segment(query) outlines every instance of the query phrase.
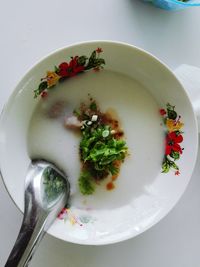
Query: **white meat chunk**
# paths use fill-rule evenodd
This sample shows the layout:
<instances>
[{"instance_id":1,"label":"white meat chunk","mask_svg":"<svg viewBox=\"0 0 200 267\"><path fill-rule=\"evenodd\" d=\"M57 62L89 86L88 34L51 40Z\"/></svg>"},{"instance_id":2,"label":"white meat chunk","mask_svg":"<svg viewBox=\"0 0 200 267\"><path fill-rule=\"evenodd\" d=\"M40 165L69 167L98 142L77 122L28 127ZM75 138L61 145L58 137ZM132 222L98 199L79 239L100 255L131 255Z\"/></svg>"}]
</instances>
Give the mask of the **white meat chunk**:
<instances>
[{"instance_id":1,"label":"white meat chunk","mask_svg":"<svg viewBox=\"0 0 200 267\"><path fill-rule=\"evenodd\" d=\"M76 116L72 115L73 116L66 116L64 119L64 126L67 128L73 129L77 129L81 127L82 125L82 123L78 120Z\"/></svg>"}]
</instances>

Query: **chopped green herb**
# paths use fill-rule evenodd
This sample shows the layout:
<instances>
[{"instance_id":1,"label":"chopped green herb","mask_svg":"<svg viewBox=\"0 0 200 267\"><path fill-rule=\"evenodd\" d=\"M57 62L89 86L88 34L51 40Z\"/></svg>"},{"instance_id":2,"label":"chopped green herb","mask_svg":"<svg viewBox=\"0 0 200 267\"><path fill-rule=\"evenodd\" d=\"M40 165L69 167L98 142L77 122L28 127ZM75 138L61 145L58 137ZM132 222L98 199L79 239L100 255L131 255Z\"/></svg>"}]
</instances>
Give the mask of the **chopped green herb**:
<instances>
[{"instance_id":1,"label":"chopped green herb","mask_svg":"<svg viewBox=\"0 0 200 267\"><path fill-rule=\"evenodd\" d=\"M109 136L110 132L108 129L106 129L102 132L102 136L105 138Z\"/></svg>"},{"instance_id":2,"label":"chopped green herb","mask_svg":"<svg viewBox=\"0 0 200 267\"><path fill-rule=\"evenodd\" d=\"M62 177L53 169L51 167L47 167L44 172L44 180L43 185L44 183L44 188L46 195L48 199L53 199L57 197L61 192L63 192L66 186L66 184Z\"/></svg>"},{"instance_id":3,"label":"chopped green herb","mask_svg":"<svg viewBox=\"0 0 200 267\"><path fill-rule=\"evenodd\" d=\"M123 138L124 133L120 127L119 121L108 112L104 113L101 112L95 100L88 94L89 99L89 103L81 103L79 108L74 110L73 113L76 117L72 116L72 122L65 125L71 129L79 129L81 134L81 140L79 146L80 158L82 165L80 176L78 181L80 192L85 195L93 194L97 185L105 178L111 179L112 184L118 176L121 164L124 160L127 154L128 149L126 143L122 138ZM92 56L91 61L98 59L96 53L100 53L100 47ZM115 187L105 186L109 191Z\"/></svg>"},{"instance_id":4,"label":"chopped green herb","mask_svg":"<svg viewBox=\"0 0 200 267\"><path fill-rule=\"evenodd\" d=\"M74 109L73 114L77 117L79 117L81 114L80 110L76 109Z\"/></svg>"},{"instance_id":5,"label":"chopped green herb","mask_svg":"<svg viewBox=\"0 0 200 267\"><path fill-rule=\"evenodd\" d=\"M80 176L79 179L79 186L80 192L84 195L89 195L93 193L95 191L94 182L92 179L91 174L87 171L82 171Z\"/></svg>"},{"instance_id":6,"label":"chopped green herb","mask_svg":"<svg viewBox=\"0 0 200 267\"><path fill-rule=\"evenodd\" d=\"M90 109L93 111L97 111L97 107L96 102L92 102L90 105Z\"/></svg>"},{"instance_id":7,"label":"chopped green herb","mask_svg":"<svg viewBox=\"0 0 200 267\"><path fill-rule=\"evenodd\" d=\"M94 186L91 185L92 178L97 180L101 180L109 175L116 175L119 171L119 167L115 166L117 162L121 162L124 160L127 153L127 149L126 142L120 139L117 139L110 134L111 128L106 125L99 125L95 127L97 128L91 127L85 128L82 131L82 139L80 143L80 154L82 162L83 162L84 170L87 169L87 176L83 170L80 177L79 182L80 191L84 194L92 194L94 191ZM88 183L85 181L88 180Z\"/></svg>"}]
</instances>

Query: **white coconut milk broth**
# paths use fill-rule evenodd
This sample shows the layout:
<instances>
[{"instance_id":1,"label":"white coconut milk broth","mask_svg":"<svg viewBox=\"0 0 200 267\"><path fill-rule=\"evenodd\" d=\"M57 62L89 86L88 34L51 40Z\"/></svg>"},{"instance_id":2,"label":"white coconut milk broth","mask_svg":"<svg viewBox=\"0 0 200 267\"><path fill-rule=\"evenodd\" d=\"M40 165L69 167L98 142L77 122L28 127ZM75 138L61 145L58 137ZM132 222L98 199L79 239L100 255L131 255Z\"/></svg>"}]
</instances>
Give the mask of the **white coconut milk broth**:
<instances>
[{"instance_id":1,"label":"white coconut milk broth","mask_svg":"<svg viewBox=\"0 0 200 267\"><path fill-rule=\"evenodd\" d=\"M34 113L30 124L28 138L28 144L29 154L31 158L43 158L53 162L67 173L71 186L71 205L79 209L91 208L92 209L107 209L120 207L133 201L144 193L146 187L154 182L161 171L161 166L163 154L163 132L161 124L161 119L158 112L159 106L151 94L140 84L131 78L122 74L104 70L99 72L90 72L82 74L67 80L50 90L49 96L45 99L40 101ZM88 100L89 93L98 103L102 111L112 108L116 111L120 120L128 147L129 155L125 160L121 167L120 175L115 183L115 189L111 191L107 191L105 186L108 181L103 181L101 186L96 186L96 192L91 196L84 196L80 194L78 187L78 180L80 172L79 148L80 136L72 131L66 129L63 125L64 116L71 114L75 108L79 107L80 103ZM64 114L58 119L50 118L46 115L51 105L58 101L62 101L66 102Z\"/></svg>"}]
</instances>

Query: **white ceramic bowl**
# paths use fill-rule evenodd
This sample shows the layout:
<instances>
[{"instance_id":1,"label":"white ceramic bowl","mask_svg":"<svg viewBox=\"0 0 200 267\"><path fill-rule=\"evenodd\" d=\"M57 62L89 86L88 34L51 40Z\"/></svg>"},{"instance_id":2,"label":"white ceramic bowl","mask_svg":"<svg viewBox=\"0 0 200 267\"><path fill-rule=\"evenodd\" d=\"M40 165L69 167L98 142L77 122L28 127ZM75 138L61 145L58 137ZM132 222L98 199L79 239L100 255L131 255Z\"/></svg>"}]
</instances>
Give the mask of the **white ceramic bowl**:
<instances>
[{"instance_id":1,"label":"white ceramic bowl","mask_svg":"<svg viewBox=\"0 0 200 267\"><path fill-rule=\"evenodd\" d=\"M48 231L51 235L63 240L81 244L91 244L96 245L114 243L133 237L145 231L162 219L175 205L183 193L190 179L195 163L198 145L197 124L191 103L185 90L171 71L162 63L152 55L136 47L123 43L107 41L93 41L73 45L59 50L49 55L34 66L23 78L15 89L4 109L0 121L0 168L7 190L19 209L23 212L24 181L30 158L28 152L27 138L30 121L39 99L35 100L33 96L33 91L39 84L41 77L44 77L47 70L52 70L57 65L75 55L88 55L99 46L103 49L102 57L107 61L104 70L97 72L89 72L69 79L55 89L59 97L59 89L63 98L64 87L66 87L66 97L76 105L85 98L88 92L97 100L102 108L115 107L121 119L130 153L123 166L115 188L111 193L99 188L94 195L87 198L83 197L77 192L72 196L72 205L66 220L57 219ZM180 170L180 175L171 170L167 173L162 173L162 162L165 151L165 128L159 113L159 108L166 108L167 103L174 105L184 124L184 139L181 145L185 149L178 163ZM76 188L78 169L74 169L73 162L77 157L71 156L73 152L69 139L67 148L63 148L63 142L60 147L56 139L45 140L52 152L47 155L48 159L55 161L59 159L58 165L68 173L72 187ZM60 151L66 154L60 159ZM77 223L71 225L70 220ZM72 91L77 88L76 94ZM79 143L75 144L75 150ZM58 147L58 151L53 148Z\"/></svg>"}]
</instances>

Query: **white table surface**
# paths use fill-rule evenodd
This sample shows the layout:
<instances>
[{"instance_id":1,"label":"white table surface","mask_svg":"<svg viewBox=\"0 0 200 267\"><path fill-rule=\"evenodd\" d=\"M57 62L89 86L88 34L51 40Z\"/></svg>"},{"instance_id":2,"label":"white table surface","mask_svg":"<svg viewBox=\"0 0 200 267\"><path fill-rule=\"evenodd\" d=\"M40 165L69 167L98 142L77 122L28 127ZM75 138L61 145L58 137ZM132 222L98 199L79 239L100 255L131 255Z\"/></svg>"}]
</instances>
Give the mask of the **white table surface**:
<instances>
[{"instance_id":1,"label":"white table surface","mask_svg":"<svg viewBox=\"0 0 200 267\"><path fill-rule=\"evenodd\" d=\"M136 45L152 53L169 65L173 69L183 63L189 64L200 67L200 7L172 13L155 8L136 0L103 0L99 1L91 0L78 1L60 0L53 1L29 0L6 1L0 0L0 27L1 31L0 42L0 110L19 80L30 67L43 56L60 47L79 41L95 39L107 39L123 41ZM120 267L200 267L200 259L200 156L198 156L197 163L190 183L185 193L175 208L162 221L152 228L134 239L113 245L97 247L76 245L63 242L46 235L30 265L32 267L99 267L111 266ZM0 179L0 266L4 266L6 260L15 240L23 217L10 199Z\"/></svg>"}]
</instances>

